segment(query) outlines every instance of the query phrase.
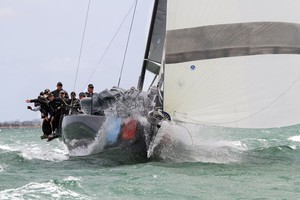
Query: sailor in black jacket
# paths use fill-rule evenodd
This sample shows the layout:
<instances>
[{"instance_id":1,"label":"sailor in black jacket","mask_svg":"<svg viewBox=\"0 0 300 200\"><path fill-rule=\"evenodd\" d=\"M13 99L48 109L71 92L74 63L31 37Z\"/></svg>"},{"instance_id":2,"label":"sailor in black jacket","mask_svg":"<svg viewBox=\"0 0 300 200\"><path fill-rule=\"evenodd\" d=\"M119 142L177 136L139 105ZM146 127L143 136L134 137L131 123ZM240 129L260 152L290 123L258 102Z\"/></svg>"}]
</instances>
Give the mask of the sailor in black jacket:
<instances>
[{"instance_id":1,"label":"sailor in black jacket","mask_svg":"<svg viewBox=\"0 0 300 200\"><path fill-rule=\"evenodd\" d=\"M58 82L57 85L57 89L51 92L54 96L55 98L59 97L60 91L63 90L63 84L60 82ZM64 90L65 94L65 98L69 99L69 97L68 93Z\"/></svg>"},{"instance_id":2,"label":"sailor in black jacket","mask_svg":"<svg viewBox=\"0 0 300 200\"><path fill-rule=\"evenodd\" d=\"M33 111L38 111L38 109L41 113L41 118L43 119L42 126L43 136L42 134L41 139L43 139L48 138L48 137L52 132L52 128L50 124L50 118L49 116L50 112L50 108L48 104L47 96L47 92L46 89L44 94L40 93L40 96L36 99L29 99L25 101L28 103L35 103L35 105L38 105L34 108L33 108L30 106L26 107L29 109Z\"/></svg>"},{"instance_id":3,"label":"sailor in black jacket","mask_svg":"<svg viewBox=\"0 0 300 200\"><path fill-rule=\"evenodd\" d=\"M63 101L59 98L55 98L53 94L51 92L48 97L49 101L49 109L51 118L51 122L53 131L53 135L58 135L59 133L58 129L59 125L59 123L61 116L61 110L63 105Z\"/></svg>"}]
</instances>

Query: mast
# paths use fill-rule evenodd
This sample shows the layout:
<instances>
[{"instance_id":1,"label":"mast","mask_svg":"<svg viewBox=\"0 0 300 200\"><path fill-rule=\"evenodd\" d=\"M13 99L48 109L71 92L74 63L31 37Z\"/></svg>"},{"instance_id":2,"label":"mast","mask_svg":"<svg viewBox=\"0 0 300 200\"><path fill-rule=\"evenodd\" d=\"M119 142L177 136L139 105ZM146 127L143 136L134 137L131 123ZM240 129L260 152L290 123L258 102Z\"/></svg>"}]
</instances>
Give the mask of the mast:
<instances>
[{"instance_id":1,"label":"mast","mask_svg":"<svg viewBox=\"0 0 300 200\"><path fill-rule=\"evenodd\" d=\"M138 83L137 88L140 91L142 91L144 83L145 75L146 71L147 59L149 54L151 42L151 38L153 33L154 25L157 12L158 5L158 1L160 0L155 0L153 8L152 16L148 36L146 48L144 56L144 59Z\"/></svg>"}]
</instances>

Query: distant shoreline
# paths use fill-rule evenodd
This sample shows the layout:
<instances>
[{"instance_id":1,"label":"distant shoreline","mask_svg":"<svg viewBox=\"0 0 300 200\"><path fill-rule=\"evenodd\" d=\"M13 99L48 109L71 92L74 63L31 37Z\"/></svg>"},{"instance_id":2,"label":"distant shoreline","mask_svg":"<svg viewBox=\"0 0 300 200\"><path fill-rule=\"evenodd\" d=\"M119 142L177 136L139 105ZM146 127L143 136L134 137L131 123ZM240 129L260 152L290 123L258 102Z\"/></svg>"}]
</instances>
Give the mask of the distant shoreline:
<instances>
[{"instance_id":1,"label":"distant shoreline","mask_svg":"<svg viewBox=\"0 0 300 200\"><path fill-rule=\"evenodd\" d=\"M19 125L21 126L15 125L8 125L4 126L0 126L0 129L15 129L30 128L41 128L41 125Z\"/></svg>"},{"instance_id":2,"label":"distant shoreline","mask_svg":"<svg viewBox=\"0 0 300 200\"><path fill-rule=\"evenodd\" d=\"M41 120L24 121L20 121L16 120L18 121L12 121L0 122L0 128L6 129L10 129L27 128L41 128Z\"/></svg>"}]
</instances>

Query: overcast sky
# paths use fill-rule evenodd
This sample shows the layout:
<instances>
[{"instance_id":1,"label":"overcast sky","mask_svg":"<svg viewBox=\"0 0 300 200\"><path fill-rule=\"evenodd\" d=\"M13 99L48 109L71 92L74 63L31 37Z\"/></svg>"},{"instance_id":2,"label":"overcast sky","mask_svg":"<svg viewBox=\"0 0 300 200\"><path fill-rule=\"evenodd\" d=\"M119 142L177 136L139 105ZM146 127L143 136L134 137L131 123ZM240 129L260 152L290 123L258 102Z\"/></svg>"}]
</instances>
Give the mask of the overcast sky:
<instances>
[{"instance_id":1,"label":"overcast sky","mask_svg":"<svg viewBox=\"0 0 300 200\"><path fill-rule=\"evenodd\" d=\"M0 121L39 119L40 113L27 110L25 100L38 97L39 92L47 88L54 90L58 81L62 82L66 91L70 93L74 87L76 71L84 24L89 0L0 0L0 63L1 75L0 82L1 88ZM89 15L79 71L75 90L77 94L82 91L86 91L86 84L109 43L123 20L136 0L91 0ZM152 9L153 0L139 0L131 37L120 86L126 89L136 86L144 54L146 41ZM96 92L117 85L133 12L133 8L130 14L113 43L89 82L94 84Z\"/></svg>"}]
</instances>

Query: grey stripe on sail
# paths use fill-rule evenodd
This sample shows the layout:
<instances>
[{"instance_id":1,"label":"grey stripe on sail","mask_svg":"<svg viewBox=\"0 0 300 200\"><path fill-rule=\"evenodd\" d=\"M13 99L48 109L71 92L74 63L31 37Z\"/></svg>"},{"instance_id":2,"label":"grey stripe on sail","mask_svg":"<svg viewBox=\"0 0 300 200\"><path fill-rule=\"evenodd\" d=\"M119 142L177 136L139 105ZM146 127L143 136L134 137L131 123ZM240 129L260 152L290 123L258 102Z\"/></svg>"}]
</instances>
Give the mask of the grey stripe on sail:
<instances>
[{"instance_id":1,"label":"grey stripe on sail","mask_svg":"<svg viewBox=\"0 0 300 200\"><path fill-rule=\"evenodd\" d=\"M166 63L176 63L197 60L210 59L226 57L243 56L265 54L300 54L300 24L280 22L253 22L249 23L244 23L230 24L207 26L169 31L167 32L166 55L165 53Z\"/></svg>"}]
</instances>

